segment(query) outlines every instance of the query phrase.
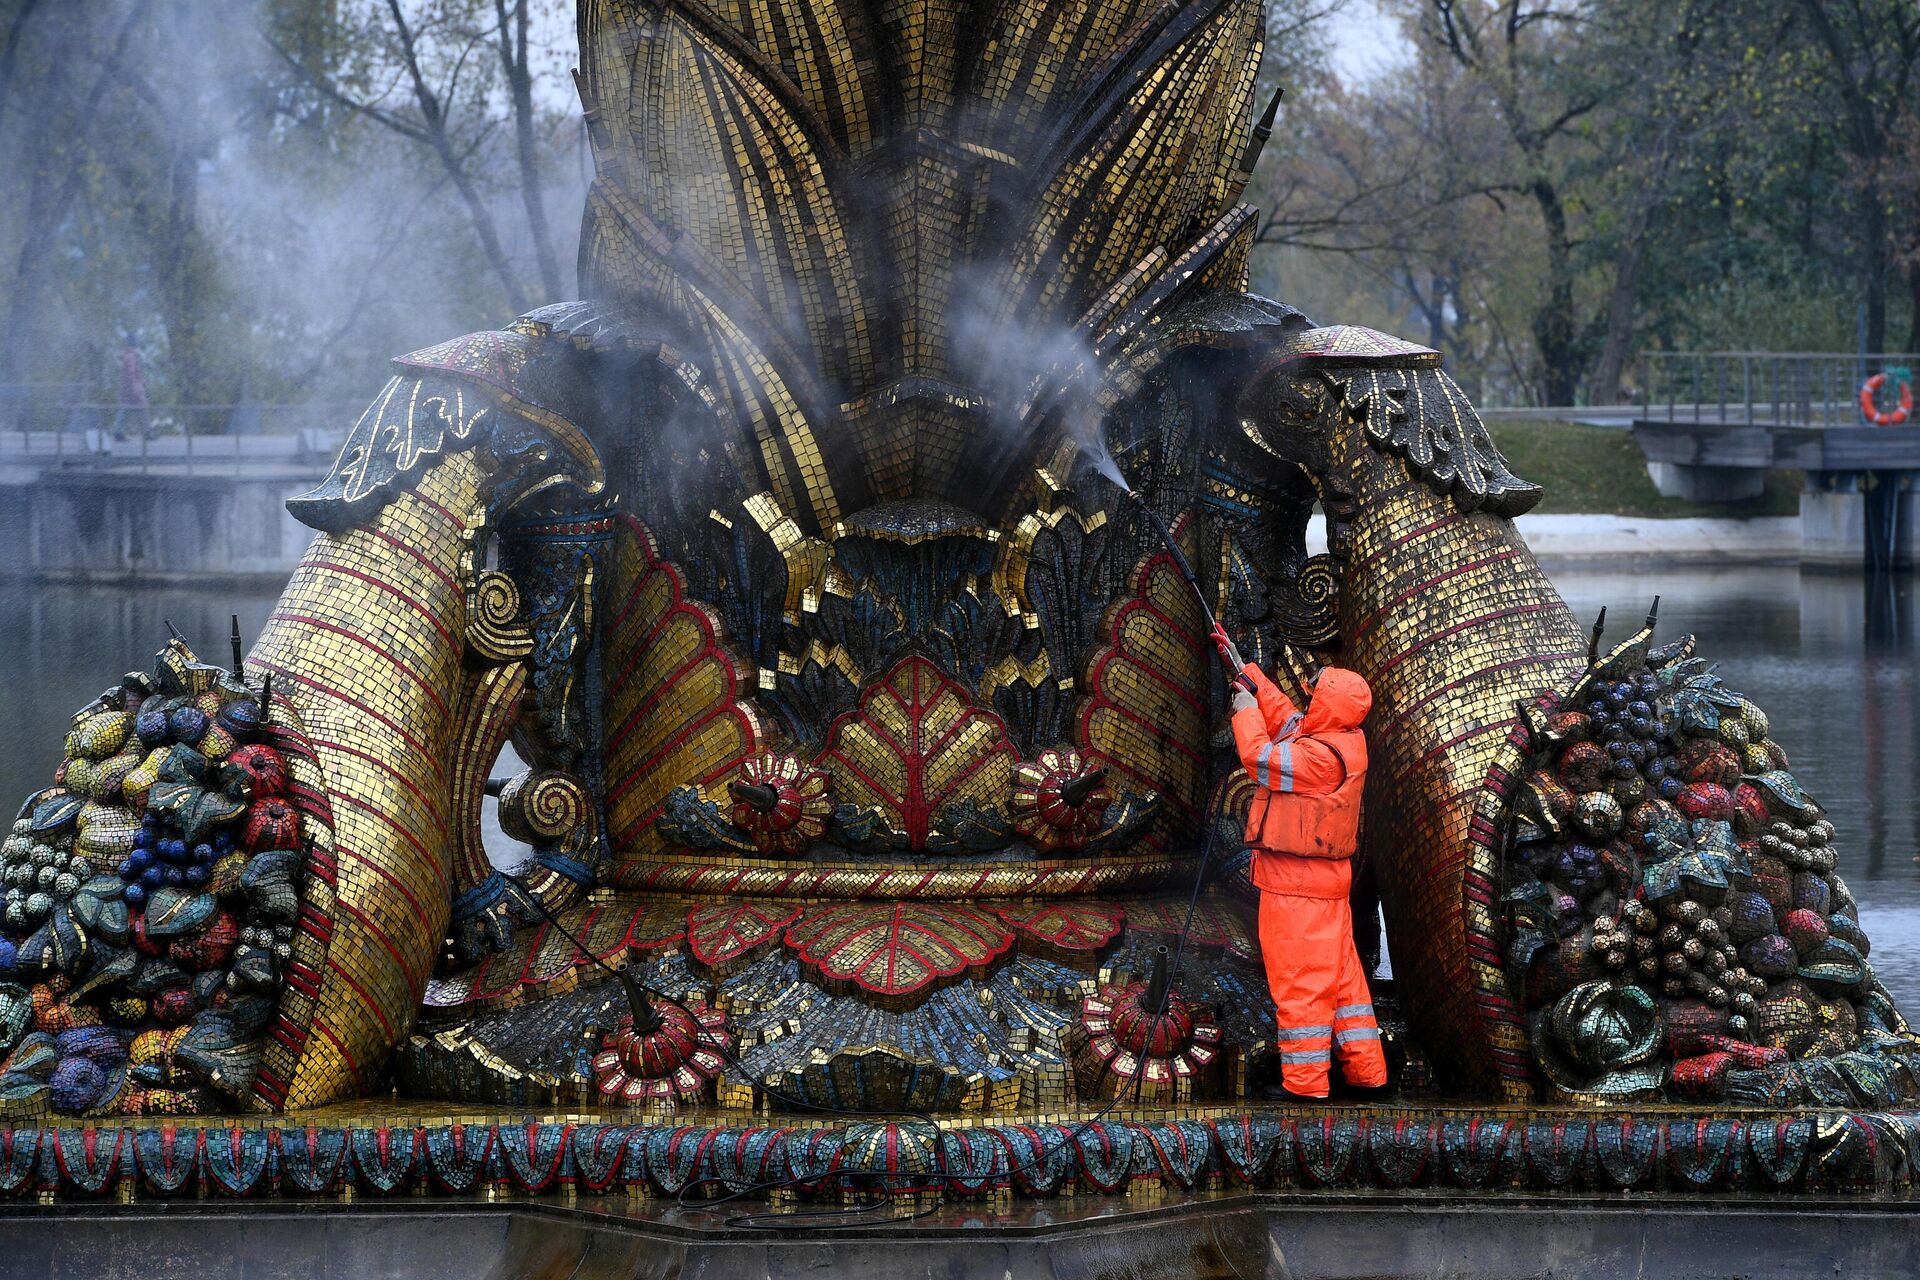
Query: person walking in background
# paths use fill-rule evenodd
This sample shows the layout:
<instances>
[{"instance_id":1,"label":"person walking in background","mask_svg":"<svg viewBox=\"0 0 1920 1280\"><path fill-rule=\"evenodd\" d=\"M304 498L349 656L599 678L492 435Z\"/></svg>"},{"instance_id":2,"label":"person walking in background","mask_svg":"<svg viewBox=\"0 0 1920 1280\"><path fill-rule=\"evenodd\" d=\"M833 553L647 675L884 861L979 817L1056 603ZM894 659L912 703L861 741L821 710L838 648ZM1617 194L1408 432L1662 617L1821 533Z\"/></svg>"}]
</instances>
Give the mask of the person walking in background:
<instances>
[{"instance_id":1,"label":"person walking in background","mask_svg":"<svg viewBox=\"0 0 1920 1280\"><path fill-rule=\"evenodd\" d=\"M127 439L126 421L130 416L137 422L140 435L144 437L151 435L151 416L141 357L133 332L125 332L120 354L116 413L113 420L112 433L116 439Z\"/></svg>"},{"instance_id":2,"label":"person walking in background","mask_svg":"<svg viewBox=\"0 0 1920 1280\"><path fill-rule=\"evenodd\" d=\"M1261 1088L1262 1097L1276 1101L1320 1101L1330 1095L1331 1063L1337 1055L1345 1084L1358 1093L1384 1093L1388 1075L1365 972L1354 943L1350 893L1368 754L1361 726L1372 704L1367 681L1354 671L1316 664L1309 678L1307 707L1302 711L1257 667L1244 663L1222 630L1213 637L1233 670L1232 726L1239 758L1256 785L1244 837L1253 851L1251 875L1261 894L1258 919L1262 956L1277 1014L1276 1042L1282 1078Z\"/></svg>"}]
</instances>

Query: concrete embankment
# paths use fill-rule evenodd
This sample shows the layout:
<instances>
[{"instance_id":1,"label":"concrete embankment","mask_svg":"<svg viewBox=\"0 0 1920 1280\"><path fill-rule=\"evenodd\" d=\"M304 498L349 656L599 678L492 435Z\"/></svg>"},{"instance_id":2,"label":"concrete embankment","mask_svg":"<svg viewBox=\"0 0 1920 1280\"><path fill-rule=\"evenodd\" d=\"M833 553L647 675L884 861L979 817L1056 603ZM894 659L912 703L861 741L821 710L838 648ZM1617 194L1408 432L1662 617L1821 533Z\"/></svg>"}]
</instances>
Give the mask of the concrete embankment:
<instances>
[{"instance_id":1,"label":"concrete embankment","mask_svg":"<svg viewBox=\"0 0 1920 1280\"><path fill-rule=\"evenodd\" d=\"M1777 564L1798 564L1802 558L1802 521L1795 516L1740 520L1701 518L1670 519L1568 514L1524 516L1518 522L1518 529L1543 566L1635 568Z\"/></svg>"},{"instance_id":2,"label":"concrete embankment","mask_svg":"<svg viewBox=\"0 0 1920 1280\"><path fill-rule=\"evenodd\" d=\"M0 578L108 584L232 582L272 586L286 579L313 535L285 511L285 499L312 487L325 467L255 467L235 474L189 474L179 471L126 472L91 468L0 469ZM1547 569L1580 567L1628 569L1686 566L1792 565L1810 562L1803 518L1713 519L1556 514L1522 516L1517 528ZM1324 520L1316 515L1308 528L1309 551L1325 550Z\"/></svg>"},{"instance_id":3,"label":"concrete embankment","mask_svg":"<svg viewBox=\"0 0 1920 1280\"><path fill-rule=\"evenodd\" d=\"M1632 569L1666 567L1798 565L1802 558L1802 522L1796 517L1737 519L1686 518L1678 519L1575 514L1520 516L1516 526L1543 567ZM1324 520L1317 515L1310 523L1307 540L1311 553L1325 550Z\"/></svg>"},{"instance_id":4,"label":"concrete embankment","mask_svg":"<svg viewBox=\"0 0 1920 1280\"><path fill-rule=\"evenodd\" d=\"M144 474L84 468L47 468L13 478L0 474L0 578L97 584L227 583L277 585L285 580L314 534L286 513L285 499L312 487L316 477L311 470L268 469L237 475Z\"/></svg>"}]
</instances>

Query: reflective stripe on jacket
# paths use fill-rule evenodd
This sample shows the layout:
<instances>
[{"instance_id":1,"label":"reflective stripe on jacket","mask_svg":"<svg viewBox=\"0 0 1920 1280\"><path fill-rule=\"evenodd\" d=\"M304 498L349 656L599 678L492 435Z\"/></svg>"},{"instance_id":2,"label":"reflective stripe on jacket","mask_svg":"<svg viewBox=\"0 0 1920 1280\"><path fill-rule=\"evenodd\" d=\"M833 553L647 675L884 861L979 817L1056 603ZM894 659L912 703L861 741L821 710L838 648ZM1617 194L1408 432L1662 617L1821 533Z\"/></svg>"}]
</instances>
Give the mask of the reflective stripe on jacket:
<instances>
[{"instance_id":1,"label":"reflective stripe on jacket","mask_svg":"<svg viewBox=\"0 0 1920 1280\"><path fill-rule=\"evenodd\" d=\"M1356 850L1367 754L1360 726L1371 707L1371 692L1362 676L1334 666L1322 669L1307 711L1301 714L1264 673L1249 665L1257 706L1234 713L1233 730L1240 759L1256 786L1244 837L1256 851L1254 881L1267 892L1297 891L1276 860L1259 858L1258 851L1322 859L1350 859Z\"/></svg>"}]
</instances>

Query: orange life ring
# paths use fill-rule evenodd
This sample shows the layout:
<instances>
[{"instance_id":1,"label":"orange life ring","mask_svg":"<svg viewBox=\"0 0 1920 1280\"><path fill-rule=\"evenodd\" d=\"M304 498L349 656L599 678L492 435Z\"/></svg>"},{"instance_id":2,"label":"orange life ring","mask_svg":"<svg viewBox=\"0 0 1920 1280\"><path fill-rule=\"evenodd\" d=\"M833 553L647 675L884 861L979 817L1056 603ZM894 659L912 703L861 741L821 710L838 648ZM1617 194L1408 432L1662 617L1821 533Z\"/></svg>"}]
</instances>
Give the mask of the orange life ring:
<instances>
[{"instance_id":1,"label":"orange life ring","mask_svg":"<svg viewBox=\"0 0 1920 1280\"><path fill-rule=\"evenodd\" d=\"M1877 406L1875 396L1887 383L1886 373L1876 373L1868 378L1859 391L1859 406L1864 417L1876 425L1884 427L1904 423L1909 419L1914 405L1913 389L1910 381L1902 379L1899 384L1898 407L1890 412L1882 412Z\"/></svg>"}]
</instances>

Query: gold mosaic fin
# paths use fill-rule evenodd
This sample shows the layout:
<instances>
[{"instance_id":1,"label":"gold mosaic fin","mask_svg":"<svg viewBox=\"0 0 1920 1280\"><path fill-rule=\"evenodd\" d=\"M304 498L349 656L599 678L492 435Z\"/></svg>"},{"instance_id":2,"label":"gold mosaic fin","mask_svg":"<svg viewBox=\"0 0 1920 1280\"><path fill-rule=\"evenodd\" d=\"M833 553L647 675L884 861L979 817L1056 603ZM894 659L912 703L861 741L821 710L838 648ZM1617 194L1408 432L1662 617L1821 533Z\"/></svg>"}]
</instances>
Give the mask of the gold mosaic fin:
<instances>
[{"instance_id":1,"label":"gold mosaic fin","mask_svg":"<svg viewBox=\"0 0 1920 1280\"><path fill-rule=\"evenodd\" d=\"M1035 314L1077 313L1111 282L1126 274L1155 247L1179 245L1214 217L1244 140L1261 37L1257 5L1224 4L1165 53L1125 96L1103 106L1103 115L1072 140L1076 149L1060 158L1034 203L1031 222L1011 256L1006 284L999 292L1001 317L1007 322Z\"/></svg>"},{"instance_id":2,"label":"gold mosaic fin","mask_svg":"<svg viewBox=\"0 0 1920 1280\"><path fill-rule=\"evenodd\" d=\"M594 151L603 174L640 202L650 219L670 237L688 239L776 322L789 340L809 347L819 372L834 385L863 384L872 377L867 308L857 278L834 175L846 159L825 124L786 75L701 5L655 6L645 19L602 23L583 18L586 90L595 116ZM625 10L616 0L595 0L584 8Z\"/></svg>"}]
</instances>

